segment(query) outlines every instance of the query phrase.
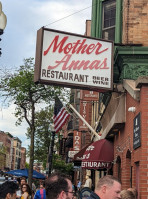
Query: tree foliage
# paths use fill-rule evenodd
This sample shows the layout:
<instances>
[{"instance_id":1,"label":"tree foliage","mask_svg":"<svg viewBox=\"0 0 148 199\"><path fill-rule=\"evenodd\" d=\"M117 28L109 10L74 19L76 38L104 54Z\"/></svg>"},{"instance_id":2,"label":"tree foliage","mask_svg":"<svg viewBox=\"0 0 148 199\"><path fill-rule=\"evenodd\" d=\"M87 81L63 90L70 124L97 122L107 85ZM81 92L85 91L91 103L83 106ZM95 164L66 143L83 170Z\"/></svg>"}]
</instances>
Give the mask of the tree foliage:
<instances>
[{"instance_id":1,"label":"tree foliage","mask_svg":"<svg viewBox=\"0 0 148 199\"><path fill-rule=\"evenodd\" d=\"M42 84L35 84L33 80L34 78L34 62L33 58L29 58L24 60L24 65L20 66L20 67L15 73L9 74L2 78L1 81L1 86L2 96L4 96L11 101L8 102L12 103L12 102L16 105L15 114L16 118L17 116L17 120L16 125L20 125L23 120L25 119L30 129L30 155L29 174L29 185L32 186L32 175L33 171L34 153L34 143L35 127L35 123L37 107L38 107L38 109L42 102L43 103L47 103L51 105L53 104L53 102L55 95L60 95L65 94L64 89L57 87L49 86Z\"/></svg>"},{"instance_id":2,"label":"tree foliage","mask_svg":"<svg viewBox=\"0 0 148 199\"><path fill-rule=\"evenodd\" d=\"M71 163L65 163L64 159L63 161L60 155L54 154L53 157L53 166L52 166L54 170L61 171L59 172L65 173L70 175L73 170L73 164Z\"/></svg>"},{"instance_id":3,"label":"tree foliage","mask_svg":"<svg viewBox=\"0 0 148 199\"><path fill-rule=\"evenodd\" d=\"M51 142L51 138L52 134L50 130L50 126L53 122L53 107L52 107L48 106L50 107L45 107L45 108L36 113L35 126L36 131L35 132L34 152L34 160L37 162L42 162L43 164L44 169L46 168L46 164L48 159L49 153L49 149ZM73 169L73 168L72 164L66 164L64 160L62 160L62 157L56 154L52 155L53 159L52 169L57 170L58 170L65 173L70 174ZM54 141L54 146L55 144L57 149L58 148L59 142ZM30 134L29 132L30 130L29 128L28 131L27 135L29 138ZM55 138L55 141L56 140L57 134Z\"/></svg>"},{"instance_id":4,"label":"tree foliage","mask_svg":"<svg viewBox=\"0 0 148 199\"><path fill-rule=\"evenodd\" d=\"M29 169L29 163L26 162L25 164L25 168Z\"/></svg>"},{"instance_id":5,"label":"tree foliage","mask_svg":"<svg viewBox=\"0 0 148 199\"><path fill-rule=\"evenodd\" d=\"M46 166L48 155L48 151L50 144L51 137L50 126L53 122L53 107L52 107L48 106L50 107L45 107L45 108L40 110L40 111L36 113L35 124L35 133L34 150L34 160L37 162L42 162L45 169L46 167ZM28 127L27 137L30 137L30 130Z\"/></svg>"}]
</instances>

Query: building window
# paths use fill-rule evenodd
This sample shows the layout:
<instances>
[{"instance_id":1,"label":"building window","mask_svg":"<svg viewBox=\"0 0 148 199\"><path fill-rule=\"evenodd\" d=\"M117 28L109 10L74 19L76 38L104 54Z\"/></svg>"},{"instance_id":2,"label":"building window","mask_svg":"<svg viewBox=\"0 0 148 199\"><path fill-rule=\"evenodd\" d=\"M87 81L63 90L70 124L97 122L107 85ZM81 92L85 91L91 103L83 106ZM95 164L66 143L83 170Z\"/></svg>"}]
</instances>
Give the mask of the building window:
<instances>
[{"instance_id":1,"label":"building window","mask_svg":"<svg viewBox=\"0 0 148 199\"><path fill-rule=\"evenodd\" d=\"M80 98L80 90L77 90L77 98Z\"/></svg>"},{"instance_id":2,"label":"building window","mask_svg":"<svg viewBox=\"0 0 148 199\"><path fill-rule=\"evenodd\" d=\"M114 1L106 1L104 2L103 3L103 15L102 20L103 18L102 27L102 38L106 40L113 40L114 42L115 38L115 26L116 10L116 2Z\"/></svg>"},{"instance_id":3,"label":"building window","mask_svg":"<svg viewBox=\"0 0 148 199\"><path fill-rule=\"evenodd\" d=\"M123 4L123 0L92 0L92 15L91 36L94 37L103 39L107 40L111 40L115 42L116 43L122 43L122 24Z\"/></svg>"},{"instance_id":4,"label":"building window","mask_svg":"<svg viewBox=\"0 0 148 199\"><path fill-rule=\"evenodd\" d=\"M118 155L117 160L116 164L117 162L117 172L118 178L121 182L121 159Z\"/></svg>"},{"instance_id":5,"label":"building window","mask_svg":"<svg viewBox=\"0 0 148 199\"><path fill-rule=\"evenodd\" d=\"M79 113L80 111L80 105L78 104L76 104L76 109Z\"/></svg>"}]
</instances>

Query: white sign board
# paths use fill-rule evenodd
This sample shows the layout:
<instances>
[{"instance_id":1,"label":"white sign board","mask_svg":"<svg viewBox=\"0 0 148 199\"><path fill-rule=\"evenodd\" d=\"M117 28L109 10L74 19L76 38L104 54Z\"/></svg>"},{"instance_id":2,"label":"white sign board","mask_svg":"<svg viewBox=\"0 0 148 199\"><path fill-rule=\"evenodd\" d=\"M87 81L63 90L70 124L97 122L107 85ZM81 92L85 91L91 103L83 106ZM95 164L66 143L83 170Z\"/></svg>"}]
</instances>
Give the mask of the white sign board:
<instances>
[{"instance_id":1,"label":"white sign board","mask_svg":"<svg viewBox=\"0 0 148 199\"><path fill-rule=\"evenodd\" d=\"M74 158L74 155L78 153L80 151L69 151L68 154L69 159L70 158Z\"/></svg>"},{"instance_id":2,"label":"white sign board","mask_svg":"<svg viewBox=\"0 0 148 199\"><path fill-rule=\"evenodd\" d=\"M81 35L76 35L68 33L55 31L50 29L43 28L38 31L37 44L35 74L35 81L43 83L52 84L62 85L72 87L78 87L90 89L94 88L99 89L112 89L112 77L113 73L112 68L112 62L113 42L109 41L94 39L96 38L85 37Z\"/></svg>"}]
</instances>

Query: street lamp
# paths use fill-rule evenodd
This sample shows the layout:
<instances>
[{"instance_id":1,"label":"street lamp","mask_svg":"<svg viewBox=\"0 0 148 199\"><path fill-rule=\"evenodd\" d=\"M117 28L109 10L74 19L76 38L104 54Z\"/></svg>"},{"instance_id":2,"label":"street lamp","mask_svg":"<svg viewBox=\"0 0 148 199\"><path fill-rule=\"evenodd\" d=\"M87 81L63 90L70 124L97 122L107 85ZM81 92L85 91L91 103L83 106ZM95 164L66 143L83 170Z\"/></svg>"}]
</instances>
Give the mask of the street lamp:
<instances>
[{"instance_id":1,"label":"street lamp","mask_svg":"<svg viewBox=\"0 0 148 199\"><path fill-rule=\"evenodd\" d=\"M0 1L0 35L2 35L6 26L7 22L7 18L3 11L2 10L2 4ZM0 56L2 54L1 51L1 47L0 50ZM1 42L1 37L0 40Z\"/></svg>"},{"instance_id":2,"label":"street lamp","mask_svg":"<svg viewBox=\"0 0 148 199\"><path fill-rule=\"evenodd\" d=\"M49 165L48 174L48 178L50 176L52 169L52 161L53 157L54 143L55 134L55 130L53 126L51 126L50 130L52 134L52 135L50 143L49 153L48 160Z\"/></svg>"}]
</instances>

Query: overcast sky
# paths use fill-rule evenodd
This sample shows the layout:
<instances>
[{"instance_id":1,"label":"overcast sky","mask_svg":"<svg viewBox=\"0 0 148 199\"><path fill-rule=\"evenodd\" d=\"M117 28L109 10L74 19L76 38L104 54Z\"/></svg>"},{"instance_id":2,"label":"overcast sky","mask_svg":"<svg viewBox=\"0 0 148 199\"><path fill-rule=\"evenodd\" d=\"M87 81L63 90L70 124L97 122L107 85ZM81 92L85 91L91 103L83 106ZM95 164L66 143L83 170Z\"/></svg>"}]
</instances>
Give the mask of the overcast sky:
<instances>
[{"instance_id":1,"label":"overcast sky","mask_svg":"<svg viewBox=\"0 0 148 199\"><path fill-rule=\"evenodd\" d=\"M84 35L85 31L85 21L91 19L91 10L92 0L82 0L84 1L76 0L1 0L2 6L3 11L7 17L7 25L4 31L4 34L0 36L1 40L0 42L0 46L2 49L2 54L0 58L0 69L8 68L12 70L16 70L19 66L23 64L23 59L31 57L35 58L36 38L37 30L44 26L48 28ZM5 108L0 105L0 130L6 132L10 132L13 136L17 136L18 138L22 140L22 146L26 147L29 143L25 135L27 124L24 122L20 128L15 126L16 119L13 114L15 106L12 102L9 108Z\"/></svg>"}]
</instances>

